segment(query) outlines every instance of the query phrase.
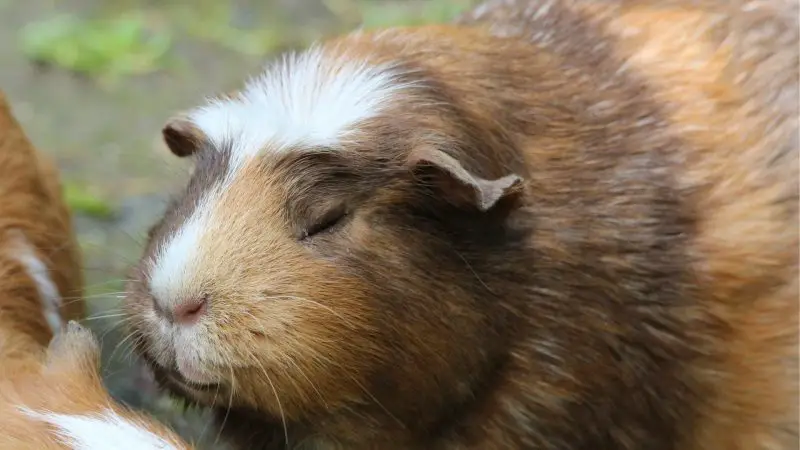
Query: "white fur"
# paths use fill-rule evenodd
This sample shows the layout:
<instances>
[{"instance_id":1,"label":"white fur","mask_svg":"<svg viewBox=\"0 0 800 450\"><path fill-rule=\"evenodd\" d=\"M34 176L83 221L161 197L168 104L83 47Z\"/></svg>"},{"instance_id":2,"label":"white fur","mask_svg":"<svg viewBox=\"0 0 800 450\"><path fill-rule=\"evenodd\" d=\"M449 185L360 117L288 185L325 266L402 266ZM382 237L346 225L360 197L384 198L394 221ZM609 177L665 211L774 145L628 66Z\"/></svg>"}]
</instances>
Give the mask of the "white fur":
<instances>
[{"instance_id":1,"label":"white fur","mask_svg":"<svg viewBox=\"0 0 800 450\"><path fill-rule=\"evenodd\" d=\"M264 151L279 151L289 146L335 146L345 139L354 125L377 114L404 85L396 81L396 73L387 66L378 66L357 59L332 58L320 47L314 47L302 53L290 53L267 67L264 73L249 81L241 93L234 99L215 99L190 114L190 118L210 139L213 144L220 145L227 142L233 145L231 167L233 172L250 158Z\"/></svg>"},{"instance_id":2,"label":"white fur","mask_svg":"<svg viewBox=\"0 0 800 450\"><path fill-rule=\"evenodd\" d=\"M177 448L161 437L117 414L110 409L90 415L71 415L48 412L36 412L26 408L19 408L22 412L31 417L54 426L61 442L74 450L96 450L112 448L122 450L177 450Z\"/></svg>"},{"instance_id":3,"label":"white fur","mask_svg":"<svg viewBox=\"0 0 800 450\"><path fill-rule=\"evenodd\" d=\"M269 66L263 74L249 81L242 92L235 99L216 99L190 113L188 118L217 146L232 145L229 172L219 185L210 187L193 214L155 256L151 264L150 288L156 299L165 307L172 307L185 296L195 294L191 289L196 283L193 261L200 256L199 242L210 226L210 212L242 166L249 160L265 152L278 152L292 146L317 146L336 147L346 144L348 136L360 122L373 117L392 101L393 95L410 86L397 80L398 72L388 65L378 66L365 61L343 57L333 58L319 46L302 53L291 53ZM220 235L220 239L232 238Z\"/></svg>"},{"instance_id":4,"label":"white fur","mask_svg":"<svg viewBox=\"0 0 800 450\"><path fill-rule=\"evenodd\" d=\"M200 201L192 215L176 232L169 241L162 245L151 262L151 277L149 282L151 292L157 301L165 308L173 308L187 296L201 294L197 292L192 292L194 261L199 255L199 243L203 234L208 231L211 209L219 196L220 187L211 189Z\"/></svg>"},{"instance_id":5,"label":"white fur","mask_svg":"<svg viewBox=\"0 0 800 450\"><path fill-rule=\"evenodd\" d=\"M35 249L22 232L15 230L11 235L13 242L12 246L7 250L11 257L19 262L34 282L42 305L43 314L53 333L58 333L64 324L59 310L62 300L57 287L50 275L47 266L38 256Z\"/></svg>"}]
</instances>

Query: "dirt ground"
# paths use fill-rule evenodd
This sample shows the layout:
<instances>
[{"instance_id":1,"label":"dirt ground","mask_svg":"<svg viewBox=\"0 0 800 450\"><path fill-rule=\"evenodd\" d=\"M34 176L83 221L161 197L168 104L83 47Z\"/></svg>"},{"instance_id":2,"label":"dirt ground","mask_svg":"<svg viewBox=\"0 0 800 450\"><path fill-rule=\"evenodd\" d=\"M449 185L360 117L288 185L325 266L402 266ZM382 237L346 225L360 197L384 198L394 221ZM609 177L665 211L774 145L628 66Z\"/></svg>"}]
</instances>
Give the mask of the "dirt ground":
<instances>
[{"instance_id":1,"label":"dirt ground","mask_svg":"<svg viewBox=\"0 0 800 450\"><path fill-rule=\"evenodd\" d=\"M147 228L162 212L166 199L186 181L188 167L165 151L158 132L167 117L176 110L195 105L203 96L239 85L246 76L256 73L270 53L305 45L314 39L353 27L358 20L330 11L339 7L340 13L358 2L329 1L327 7L319 0L226 1L200 0L190 3L150 0L93 1L89 0L0 0L0 87L11 100L14 111L36 145L56 159L67 183L74 183L109 206L111 213L100 216L75 209L75 220L85 259L90 315L86 322L102 337L104 350L104 379L115 397L134 407L147 410L168 423L201 448L224 448L202 411L184 411L154 389L130 351L119 325L118 305L124 295L125 272L138 257ZM22 50L21 37L28 25L66 12L81 17L106 17L128 11L143 13L150 27L173 34L168 63L151 73L127 77L115 84L101 83L89 76L78 74L57 66L34 64ZM373 18L384 19L383 15L400 14L417 4L408 0L372 10ZM264 45L245 47L248 38ZM238 28L250 29L248 34L230 32Z\"/></svg>"}]
</instances>

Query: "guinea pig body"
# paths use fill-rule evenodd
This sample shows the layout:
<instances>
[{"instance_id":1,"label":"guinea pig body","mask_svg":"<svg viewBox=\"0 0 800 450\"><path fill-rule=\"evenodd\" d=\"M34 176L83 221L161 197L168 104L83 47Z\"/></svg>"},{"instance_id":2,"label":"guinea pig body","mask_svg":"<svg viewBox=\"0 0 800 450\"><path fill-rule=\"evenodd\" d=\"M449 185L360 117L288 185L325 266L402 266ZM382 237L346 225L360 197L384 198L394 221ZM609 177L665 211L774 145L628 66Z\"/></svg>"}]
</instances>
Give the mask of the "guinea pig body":
<instances>
[{"instance_id":1,"label":"guinea pig body","mask_svg":"<svg viewBox=\"0 0 800 450\"><path fill-rule=\"evenodd\" d=\"M108 394L99 377L99 346L91 332L69 321L83 318L85 305L81 296L83 286L80 257L68 209L62 195L57 168L45 155L37 152L14 117L0 91L0 448L4 450L137 449L186 449L190 448L170 431L148 418L121 407Z\"/></svg>"},{"instance_id":2,"label":"guinea pig body","mask_svg":"<svg viewBox=\"0 0 800 450\"><path fill-rule=\"evenodd\" d=\"M83 286L79 249L73 232L70 214L63 199L57 169L47 156L35 150L14 116L2 92L0 92L0 275L0 353L4 355L4 366L8 369L18 354L23 361L30 353L42 350L66 320L82 318L85 305L81 300Z\"/></svg>"},{"instance_id":3,"label":"guinea pig body","mask_svg":"<svg viewBox=\"0 0 800 450\"><path fill-rule=\"evenodd\" d=\"M75 322L70 322L57 333L49 345L44 348L40 359L30 355L25 373L5 374L0 383L0 448L8 450L100 450L109 448L131 450L190 450L190 446L182 441L175 433L153 420L119 405L107 393L99 376L100 348L92 333Z\"/></svg>"},{"instance_id":4,"label":"guinea pig body","mask_svg":"<svg viewBox=\"0 0 800 450\"><path fill-rule=\"evenodd\" d=\"M187 187L152 231L141 264L135 269L126 304L141 351L167 387L189 399L219 408L225 431L245 448L452 449L787 449L797 445L798 188L796 27L790 22L795 3L746 2L735 10L725 3L593 1L566 2L486 2L452 25L356 32L275 62L237 94L218 98L169 122L163 133L174 154L195 158L195 171Z\"/></svg>"}]
</instances>

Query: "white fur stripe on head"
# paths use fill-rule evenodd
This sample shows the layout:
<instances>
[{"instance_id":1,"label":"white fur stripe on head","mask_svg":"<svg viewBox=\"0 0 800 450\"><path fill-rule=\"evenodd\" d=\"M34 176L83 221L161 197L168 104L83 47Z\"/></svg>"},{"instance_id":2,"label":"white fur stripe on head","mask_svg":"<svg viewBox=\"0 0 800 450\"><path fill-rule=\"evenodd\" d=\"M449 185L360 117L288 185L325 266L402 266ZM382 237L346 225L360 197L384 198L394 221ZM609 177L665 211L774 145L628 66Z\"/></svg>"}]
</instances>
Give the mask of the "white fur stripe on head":
<instances>
[{"instance_id":1,"label":"white fur stripe on head","mask_svg":"<svg viewBox=\"0 0 800 450\"><path fill-rule=\"evenodd\" d=\"M330 51L322 47L314 47L304 52L288 54L267 68L263 74L251 80L236 97L211 100L209 104L192 111L188 118L218 147L231 146L227 175L217 185L208 187L193 213L171 238L165 241L151 262L150 287L156 299L165 307L170 307L183 296L195 294L197 258L202 258L201 238L211 227L223 225L209 223L218 200L246 163L263 152L275 152L290 146L338 146L346 144L348 136L360 123L377 115L394 100L396 93L413 86L399 79L400 72L391 65L377 65L362 58L349 58L339 50Z\"/></svg>"},{"instance_id":2,"label":"white fur stripe on head","mask_svg":"<svg viewBox=\"0 0 800 450\"><path fill-rule=\"evenodd\" d=\"M6 250L8 255L19 262L24 268L29 277L34 281L41 302L43 314L49 326L54 334L58 333L64 324L60 312L62 300L57 287L52 279L45 263L39 258L34 247L20 230L12 230L8 233L12 243Z\"/></svg>"},{"instance_id":3,"label":"white fur stripe on head","mask_svg":"<svg viewBox=\"0 0 800 450\"><path fill-rule=\"evenodd\" d=\"M200 293L192 290L192 285L195 280L193 270L196 265L192 263L198 256L198 247L202 236L208 229L211 209L219 197L220 188L216 187L209 190L200 201L192 215L182 225L167 243L161 246L151 262L151 268L150 289L156 300L165 308L172 308L185 297Z\"/></svg>"},{"instance_id":4,"label":"white fur stripe on head","mask_svg":"<svg viewBox=\"0 0 800 450\"><path fill-rule=\"evenodd\" d=\"M50 412L39 413L23 407L19 409L28 416L49 424L55 428L62 444L66 445L75 450L98 450L102 449L135 450L179 450L163 438L117 414L109 409L93 415L78 415L58 414Z\"/></svg>"},{"instance_id":5,"label":"white fur stripe on head","mask_svg":"<svg viewBox=\"0 0 800 450\"><path fill-rule=\"evenodd\" d=\"M249 81L243 90L234 99L217 99L191 113L189 118L217 145L227 142L233 145L230 168L234 171L248 159L265 149L278 150L287 146L319 145L326 146L339 144L354 125L377 114L404 85L397 80L397 73L388 66L375 65L366 61L328 53L318 45L302 53L290 53L268 66L263 74Z\"/></svg>"}]
</instances>

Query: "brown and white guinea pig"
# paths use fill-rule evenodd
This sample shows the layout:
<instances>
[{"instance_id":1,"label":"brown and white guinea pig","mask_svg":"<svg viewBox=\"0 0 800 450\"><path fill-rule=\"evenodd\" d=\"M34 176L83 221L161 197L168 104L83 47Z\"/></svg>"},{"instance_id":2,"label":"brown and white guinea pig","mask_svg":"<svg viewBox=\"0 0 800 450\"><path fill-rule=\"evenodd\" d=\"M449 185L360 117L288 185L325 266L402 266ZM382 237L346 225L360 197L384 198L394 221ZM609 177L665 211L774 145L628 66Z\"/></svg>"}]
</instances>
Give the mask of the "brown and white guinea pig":
<instances>
[{"instance_id":1,"label":"brown and white guinea pig","mask_svg":"<svg viewBox=\"0 0 800 450\"><path fill-rule=\"evenodd\" d=\"M62 195L57 167L44 154L37 152L14 117L8 103L0 91L0 450L97 449L189 449L173 433L151 419L130 411L114 402L103 386L99 376L99 347L92 333L69 321L82 318L85 312L80 256L68 209Z\"/></svg>"},{"instance_id":2,"label":"brown and white guinea pig","mask_svg":"<svg viewBox=\"0 0 800 450\"><path fill-rule=\"evenodd\" d=\"M219 97L171 120L162 131L173 154L194 158L195 170L187 187L151 231L144 255L134 272L126 305L141 351L173 393L219 409L225 432L245 448L450 449L788 449L797 447L798 199L798 72L796 2L651 2L578 0L574 1L489 1L449 25L355 32L278 60L236 94Z\"/></svg>"},{"instance_id":3,"label":"brown and white guinea pig","mask_svg":"<svg viewBox=\"0 0 800 450\"><path fill-rule=\"evenodd\" d=\"M187 450L191 448L174 433L154 420L119 405L108 394L99 376L100 348L93 334L72 320L55 337L47 347L45 357L29 364L24 376L17 374L9 379L8 374L0 381L0 448L7 450Z\"/></svg>"}]
</instances>

